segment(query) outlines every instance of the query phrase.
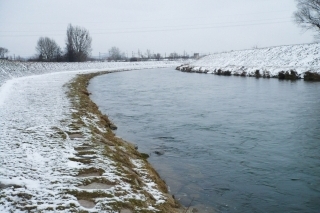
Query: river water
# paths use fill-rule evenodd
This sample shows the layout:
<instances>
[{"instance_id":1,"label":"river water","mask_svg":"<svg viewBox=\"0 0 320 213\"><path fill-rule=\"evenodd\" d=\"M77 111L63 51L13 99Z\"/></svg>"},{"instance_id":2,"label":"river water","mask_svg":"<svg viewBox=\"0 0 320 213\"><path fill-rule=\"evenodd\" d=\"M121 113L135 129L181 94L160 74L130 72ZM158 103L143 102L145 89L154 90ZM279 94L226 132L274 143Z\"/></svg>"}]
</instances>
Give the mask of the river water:
<instances>
[{"instance_id":1,"label":"river water","mask_svg":"<svg viewBox=\"0 0 320 213\"><path fill-rule=\"evenodd\" d=\"M283 81L276 79L262 79L189 73L182 73L171 68L133 71L103 75L92 79L88 88L92 94L91 98L99 106L101 111L109 116L118 127L117 135L138 145L140 151L151 155L149 160L169 186L171 193L185 206L194 206L203 212L320 212L320 82L314 83L300 81Z\"/></svg>"}]
</instances>

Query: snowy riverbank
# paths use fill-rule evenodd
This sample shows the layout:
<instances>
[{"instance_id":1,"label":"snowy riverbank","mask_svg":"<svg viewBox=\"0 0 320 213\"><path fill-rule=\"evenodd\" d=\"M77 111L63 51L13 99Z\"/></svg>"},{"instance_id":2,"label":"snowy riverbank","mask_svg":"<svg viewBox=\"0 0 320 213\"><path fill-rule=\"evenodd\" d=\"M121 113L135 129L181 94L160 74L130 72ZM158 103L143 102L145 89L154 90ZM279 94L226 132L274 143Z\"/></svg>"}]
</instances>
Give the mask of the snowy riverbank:
<instances>
[{"instance_id":1,"label":"snowy riverbank","mask_svg":"<svg viewBox=\"0 0 320 213\"><path fill-rule=\"evenodd\" d=\"M8 79L26 76L64 71L86 70L99 71L97 70L134 69L140 69L162 67L167 67L176 66L178 62L174 61L164 61L142 62L85 62L73 63L69 63L41 62L19 62L4 60L0 60L0 86Z\"/></svg>"},{"instance_id":2,"label":"snowy riverbank","mask_svg":"<svg viewBox=\"0 0 320 213\"><path fill-rule=\"evenodd\" d=\"M320 43L315 43L311 44L291 45L265 48L261 48L245 50L217 53L209 55L189 64L178 66L176 70L187 72L208 73L222 75L253 76L256 77L272 77L286 79L306 78L307 81L312 79L307 79L313 76L306 75L306 72L320 74ZM315 80L320 80L320 79L314 79Z\"/></svg>"},{"instance_id":3,"label":"snowy riverbank","mask_svg":"<svg viewBox=\"0 0 320 213\"><path fill-rule=\"evenodd\" d=\"M102 63L81 63L77 64L57 63L25 63L1 61L0 66L0 159L1 163L0 174L0 212L87 212L152 212L176 207L171 197L158 185L159 181L156 175L149 172L149 164L133 151L132 147L113 135L103 122L97 113L89 111L93 109L98 111L94 104L89 101L82 101L87 95L82 91L87 85L81 81L73 80L78 74L92 73L100 70L109 71L139 69L176 66L175 62ZM126 165L118 163L125 159L129 160ZM75 71L61 71L63 70L77 70Z\"/></svg>"}]
</instances>

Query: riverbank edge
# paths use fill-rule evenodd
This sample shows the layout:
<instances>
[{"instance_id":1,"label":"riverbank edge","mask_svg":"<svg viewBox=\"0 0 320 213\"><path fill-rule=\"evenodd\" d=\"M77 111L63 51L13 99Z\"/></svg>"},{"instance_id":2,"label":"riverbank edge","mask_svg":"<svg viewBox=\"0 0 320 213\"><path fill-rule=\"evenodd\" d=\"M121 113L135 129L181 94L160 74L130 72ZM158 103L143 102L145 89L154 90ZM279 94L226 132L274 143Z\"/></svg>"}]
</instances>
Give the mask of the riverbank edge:
<instances>
[{"instance_id":1,"label":"riverbank edge","mask_svg":"<svg viewBox=\"0 0 320 213\"><path fill-rule=\"evenodd\" d=\"M108 117L101 112L98 107L90 98L90 94L87 89L91 79L100 75L108 74L115 72L101 71L87 74L78 74L72 81L67 84L68 88L68 92L67 94L73 106L77 112L73 112L72 116L76 123L81 123L80 121L81 117L85 116L90 117L91 113L100 119L98 122L100 126L104 126L107 131L105 133L100 131L99 129L90 127L92 136L98 134L103 137L103 141L105 144L105 148L108 152L107 157L115 161L119 166L123 165L130 170L126 171L122 170L119 172L124 172L123 176L131 177L133 188L136 188L140 190L145 190L145 196L147 200L141 203L134 201L131 203L117 203L116 205L112 205L116 211L120 211L124 207L136 212L135 207L139 207L140 208L145 207L143 203L153 204L151 206L156 206L157 212L163 212L178 213L187 212L185 208L174 199L174 196L170 195L166 184L155 170L146 159L145 154L138 152L134 145L116 136L111 130L117 127L110 121ZM164 203L156 204L156 199L147 191L142 187L143 181L134 169L134 165L130 163L131 159L143 161L145 166L144 167L148 177L149 178L156 183L157 188L166 198ZM151 211L143 210L138 212L155 212ZM117 147L111 149L109 147ZM98 142L93 140L93 143Z\"/></svg>"},{"instance_id":2,"label":"riverbank edge","mask_svg":"<svg viewBox=\"0 0 320 213\"><path fill-rule=\"evenodd\" d=\"M212 74L226 76L237 76L246 77L267 78L277 78L281 80L293 80L304 79L304 81L320 81L320 73L308 71L304 72L301 74L294 70L281 71L277 74L272 76L271 72L267 71L261 71L257 69L253 72L249 72L243 71L235 72L227 70L223 70L223 68L217 68L213 70L208 69L210 68L202 67L197 67L189 65L184 64L176 67L176 70L183 72L196 73L209 74L207 73Z\"/></svg>"}]
</instances>

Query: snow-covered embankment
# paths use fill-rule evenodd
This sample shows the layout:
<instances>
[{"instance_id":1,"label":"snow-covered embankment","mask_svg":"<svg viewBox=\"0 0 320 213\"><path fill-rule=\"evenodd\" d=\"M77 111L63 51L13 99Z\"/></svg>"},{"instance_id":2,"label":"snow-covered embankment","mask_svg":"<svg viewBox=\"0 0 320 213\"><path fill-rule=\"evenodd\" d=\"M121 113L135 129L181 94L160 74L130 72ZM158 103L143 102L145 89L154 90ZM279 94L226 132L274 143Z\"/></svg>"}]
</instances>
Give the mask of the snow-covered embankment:
<instances>
[{"instance_id":1,"label":"snow-covered embankment","mask_svg":"<svg viewBox=\"0 0 320 213\"><path fill-rule=\"evenodd\" d=\"M70 63L38 62L20 62L4 60L0 60L0 86L8 79L26 76L41 74L56 72L66 71L85 70L92 70L92 71L112 69L133 69L146 68L167 67L176 66L177 62L168 61L140 62L88 62Z\"/></svg>"},{"instance_id":2,"label":"snow-covered embankment","mask_svg":"<svg viewBox=\"0 0 320 213\"><path fill-rule=\"evenodd\" d=\"M110 130L101 124L100 118L88 110L96 108L91 106L85 110L78 107L89 105L81 100L81 91L73 86L65 86L78 74L95 72L99 70L107 70L111 71L176 66L175 62L165 63L81 63L77 64L57 63L15 63L7 61L1 61L0 68L0 162L0 212L77 212L81 211L96 212L154 212L162 208L170 197L159 189L155 181L154 176L150 176L145 168L146 164L142 159L133 159L134 155L125 153L131 147L114 139L113 141L103 138ZM116 162L113 157L129 159L128 165L132 165L132 169ZM82 82L73 82L77 87ZM111 153L120 153L124 156L119 156ZM74 96L69 92L73 89ZM60 71L62 70L77 70L75 71ZM86 88L85 84L80 88Z\"/></svg>"},{"instance_id":3,"label":"snow-covered embankment","mask_svg":"<svg viewBox=\"0 0 320 213\"><path fill-rule=\"evenodd\" d=\"M283 79L292 79L305 78L305 80L320 80L320 43L292 45L263 48L225 52L212 54L204 57L190 64L178 66L177 69L186 72L210 73L214 74L223 75L252 76L257 77L273 77Z\"/></svg>"}]
</instances>

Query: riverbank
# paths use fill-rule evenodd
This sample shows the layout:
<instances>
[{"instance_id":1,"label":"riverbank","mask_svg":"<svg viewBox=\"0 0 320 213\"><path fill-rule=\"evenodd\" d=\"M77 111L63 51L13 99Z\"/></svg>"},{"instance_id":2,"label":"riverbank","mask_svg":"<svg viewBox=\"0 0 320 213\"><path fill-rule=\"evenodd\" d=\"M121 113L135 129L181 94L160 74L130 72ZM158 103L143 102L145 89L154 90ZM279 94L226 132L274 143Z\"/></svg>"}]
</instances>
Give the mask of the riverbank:
<instances>
[{"instance_id":1,"label":"riverbank","mask_svg":"<svg viewBox=\"0 0 320 213\"><path fill-rule=\"evenodd\" d=\"M166 185L141 154L136 150L134 146L115 136L109 127L114 128L106 116L102 115L95 104L90 101L86 87L90 78L96 75L108 73L95 70L71 71L57 71L37 76L28 71L25 77L12 77L3 82L0 88L0 123L2 127L0 131L0 154L1 158L0 179L0 212L50 212L54 211L75 212L181 212L180 206L168 193ZM105 69L109 72L156 67L165 67L171 64L127 64L127 68L121 68L117 67ZM10 74L23 75L23 71L15 70ZM11 73L1 67L2 73Z\"/></svg>"},{"instance_id":2,"label":"riverbank","mask_svg":"<svg viewBox=\"0 0 320 213\"><path fill-rule=\"evenodd\" d=\"M165 212L181 212L180 206L168 192L166 184L148 162L145 157L145 155L138 152L136 146L116 136L111 130L115 125L109 120L107 116L102 114L95 103L91 101L87 89L90 79L101 74L107 74L110 72L100 72L96 73L79 75L68 86L70 90L68 94L76 111L72 113L73 121L70 126L75 132L72 134L83 134L78 130L85 127L91 136L90 140L83 144L85 151L79 149L79 156L88 154L92 155L92 149L87 148L100 143L103 147L102 155L114 162L115 166L112 172L120 177L121 182L113 183L115 189L110 194L102 195L100 197L117 197L113 200L109 200L108 205L114 207L112 209L120 212L125 210L120 208L126 208L126 212L152 212L156 211ZM76 193L76 197L92 202L96 196L94 192L90 194L86 193ZM90 167L90 170L95 171L101 170L101 167ZM102 176L104 180L101 182L112 182L107 178ZM126 189L117 187L127 183ZM89 162L81 162L87 164L96 165L95 163ZM83 161L80 156L76 161ZM128 195L135 198L127 199ZM89 178L86 180L92 183ZM85 123L83 118L86 118Z\"/></svg>"},{"instance_id":3,"label":"riverbank","mask_svg":"<svg viewBox=\"0 0 320 213\"><path fill-rule=\"evenodd\" d=\"M66 62L26 62L12 61L0 59L0 86L7 80L20 77L36 75L51 73L55 73L65 71L95 71L110 70L108 71L117 70L132 69L136 69L143 68L141 69L160 67L169 67L176 66L180 63L176 61L162 61L130 62L72 62L74 63Z\"/></svg>"},{"instance_id":4,"label":"riverbank","mask_svg":"<svg viewBox=\"0 0 320 213\"><path fill-rule=\"evenodd\" d=\"M307 81L320 81L320 47L319 43L311 43L313 44L289 45L264 48L260 48L245 50L232 51L212 54L204 57L190 64L183 64L177 67L176 69L183 72L189 72L211 74L229 76L233 75L235 76L263 78L273 78L293 80L299 79L303 79Z\"/></svg>"}]
</instances>

